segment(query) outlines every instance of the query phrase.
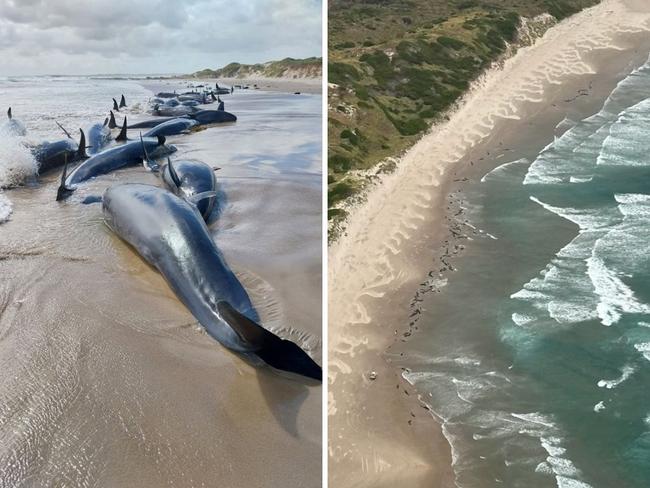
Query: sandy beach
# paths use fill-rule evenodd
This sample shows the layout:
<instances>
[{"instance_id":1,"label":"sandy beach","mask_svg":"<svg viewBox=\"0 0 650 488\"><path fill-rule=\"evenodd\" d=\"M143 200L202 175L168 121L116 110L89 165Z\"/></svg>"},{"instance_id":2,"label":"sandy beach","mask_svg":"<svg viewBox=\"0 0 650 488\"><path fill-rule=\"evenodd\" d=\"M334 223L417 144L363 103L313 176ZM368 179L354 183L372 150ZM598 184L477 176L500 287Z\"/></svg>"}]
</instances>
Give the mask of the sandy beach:
<instances>
[{"instance_id":1,"label":"sandy beach","mask_svg":"<svg viewBox=\"0 0 650 488\"><path fill-rule=\"evenodd\" d=\"M525 156L533 140L552 142L556 125L566 117L575 118L595 113L617 82L646 60L650 49L650 5L640 0L607 0L556 25L532 46L520 49L517 54L479 80L447 123L434 128L401 159L395 172L386 176L369 192L365 203L352 210L344 233L329 249L329 265L329 476L333 486L393 486L397 481L408 486L453 486L452 454L434 415L418 400L418 394L401 376L402 370L391 365L394 356L389 347L396 342L417 340L417 305L412 302L417 293L433 287L430 275L439 280L440 260L442 244L451 240L453 223L447 208L448 195L461 189L463 180L479 178L500 163L506 149L510 159ZM422 263L431 263L425 270Z\"/></svg>"},{"instance_id":2,"label":"sandy beach","mask_svg":"<svg viewBox=\"0 0 650 488\"><path fill-rule=\"evenodd\" d=\"M56 171L20 187L1 191L14 207L8 221L0 225L0 443L0 486L210 487L215 486L321 486L321 387L282 377L268 370L253 367L209 337L174 294L161 276L104 224L101 206L80 204L85 195L101 195L108 186L128 181L160 185L159 177L137 165L89 181L64 203L54 201L61 172ZM224 96L227 109L238 116L237 122L167 139L179 149L171 158L194 158L218 167L219 211L209 230L225 258L251 297L265 327L299 344L321 363L321 96L247 90ZM125 92L129 106L115 116L133 121L151 118L145 112L146 100L153 95L133 80L89 80L84 77L60 80L21 79L2 89L34 140L61 138L53 118L72 128L103 120L113 97ZM5 150L0 156L0 166L13 164L17 158ZM34 90L57 93L35 102ZM49 103L48 118L42 118L43 103Z\"/></svg>"}]
</instances>

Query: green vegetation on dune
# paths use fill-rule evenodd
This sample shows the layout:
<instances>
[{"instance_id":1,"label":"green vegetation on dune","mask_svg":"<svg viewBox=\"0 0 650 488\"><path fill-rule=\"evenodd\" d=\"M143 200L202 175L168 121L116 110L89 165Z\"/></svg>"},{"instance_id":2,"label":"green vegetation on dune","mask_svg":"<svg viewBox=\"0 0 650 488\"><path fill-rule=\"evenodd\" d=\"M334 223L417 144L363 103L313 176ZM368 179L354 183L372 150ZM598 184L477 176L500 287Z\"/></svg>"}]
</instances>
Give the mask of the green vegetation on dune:
<instances>
[{"instance_id":1,"label":"green vegetation on dune","mask_svg":"<svg viewBox=\"0 0 650 488\"><path fill-rule=\"evenodd\" d=\"M365 183L356 176L357 170L382 169L375 166L385 158L398 155L411 145L435 122L440 120L479 75L505 52L508 44L515 41L522 17L531 18L547 12L558 20L596 3L600 0L330 0L329 7L329 162L328 172L330 219L338 219L346 214L335 206L355 194Z\"/></svg>"},{"instance_id":2,"label":"green vegetation on dune","mask_svg":"<svg viewBox=\"0 0 650 488\"><path fill-rule=\"evenodd\" d=\"M242 64L234 62L216 70L210 69L205 69L194 73L190 76L197 78L244 78L249 77L272 78L288 77L295 78L319 78L322 74L322 58L318 57L312 57L303 59L286 58L278 61L271 61L266 63L250 64Z\"/></svg>"}]
</instances>

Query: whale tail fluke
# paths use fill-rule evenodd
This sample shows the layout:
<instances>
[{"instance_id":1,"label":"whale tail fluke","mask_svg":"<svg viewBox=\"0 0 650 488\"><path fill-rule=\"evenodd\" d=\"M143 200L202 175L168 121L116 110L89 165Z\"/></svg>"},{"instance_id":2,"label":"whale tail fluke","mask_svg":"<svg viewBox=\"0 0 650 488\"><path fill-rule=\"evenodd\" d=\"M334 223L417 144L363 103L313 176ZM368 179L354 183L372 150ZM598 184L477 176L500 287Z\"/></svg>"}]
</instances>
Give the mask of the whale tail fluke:
<instances>
[{"instance_id":1,"label":"whale tail fluke","mask_svg":"<svg viewBox=\"0 0 650 488\"><path fill-rule=\"evenodd\" d=\"M87 155L86 150L86 139L84 131L80 128L80 138L76 157L81 160L84 159L88 159L89 156Z\"/></svg>"},{"instance_id":2,"label":"whale tail fluke","mask_svg":"<svg viewBox=\"0 0 650 488\"><path fill-rule=\"evenodd\" d=\"M291 341L283 339L274 334L239 312L228 303L224 301L219 301L217 307L222 317L235 332L246 342L251 345L251 351L271 367L275 369L313 379L322 382L322 369L307 353L296 344Z\"/></svg>"},{"instance_id":3,"label":"whale tail fluke","mask_svg":"<svg viewBox=\"0 0 650 488\"><path fill-rule=\"evenodd\" d=\"M122 93L119 105L119 108L122 108L127 106L125 98L125 97Z\"/></svg>"},{"instance_id":4,"label":"whale tail fluke","mask_svg":"<svg viewBox=\"0 0 650 488\"><path fill-rule=\"evenodd\" d=\"M109 124L108 125L110 129L113 129L117 127L117 126L114 114L112 110L110 112Z\"/></svg>"},{"instance_id":5,"label":"whale tail fluke","mask_svg":"<svg viewBox=\"0 0 650 488\"><path fill-rule=\"evenodd\" d=\"M127 139L127 118L125 115L122 127L119 134L118 135L115 140L118 141L126 141Z\"/></svg>"},{"instance_id":6,"label":"whale tail fluke","mask_svg":"<svg viewBox=\"0 0 650 488\"><path fill-rule=\"evenodd\" d=\"M119 111L119 107L117 102L115 98L111 99L113 100L113 110L120 112Z\"/></svg>"}]
</instances>

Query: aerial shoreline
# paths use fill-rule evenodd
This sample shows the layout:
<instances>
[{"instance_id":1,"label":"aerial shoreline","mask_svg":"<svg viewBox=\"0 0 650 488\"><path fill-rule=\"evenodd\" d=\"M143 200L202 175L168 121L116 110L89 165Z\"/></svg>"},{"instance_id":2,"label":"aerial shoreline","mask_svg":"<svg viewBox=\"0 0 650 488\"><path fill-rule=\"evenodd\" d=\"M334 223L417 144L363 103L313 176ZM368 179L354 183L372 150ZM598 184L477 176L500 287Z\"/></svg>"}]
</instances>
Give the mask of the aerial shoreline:
<instances>
[{"instance_id":1,"label":"aerial shoreline","mask_svg":"<svg viewBox=\"0 0 650 488\"><path fill-rule=\"evenodd\" d=\"M366 201L350 211L345 232L329 246L330 326L330 479L341 481L340 486L388 486L397 479L408 480L410 486L453 486L452 454L438 423L429 421L434 414L425 412L416 392L401 376L402 371L389 363L395 358L386 351L392 344L418 336L408 325L418 305L412 300L417 291L426 289L430 267L438 271L442 244L451 237L449 216L445 211L446 196L461 189L464 178L475 179L530 147L530 125L535 127L535 138L552 142L555 126L568 114L585 117L597 110L619 80L647 59L650 43L647 6L639 1L608 0L558 23L531 47L524 48L474 85L448 123L435 127L401 158L394 173L382 176L366 196ZM504 159L496 159L504 146L513 151ZM339 412L360 412L356 417L343 420ZM587 96L575 96L589 86ZM376 380L368 379L370 370L376 374ZM385 425L381 432L372 426Z\"/></svg>"}]
</instances>

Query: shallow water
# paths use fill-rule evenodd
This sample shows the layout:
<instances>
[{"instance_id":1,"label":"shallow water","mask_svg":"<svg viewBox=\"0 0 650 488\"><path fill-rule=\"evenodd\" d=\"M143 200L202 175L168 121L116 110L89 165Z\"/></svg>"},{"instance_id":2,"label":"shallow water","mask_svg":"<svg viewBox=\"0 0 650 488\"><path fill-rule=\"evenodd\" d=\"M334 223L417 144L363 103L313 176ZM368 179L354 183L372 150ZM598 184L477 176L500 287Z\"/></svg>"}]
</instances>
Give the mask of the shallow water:
<instances>
[{"instance_id":1,"label":"shallow water","mask_svg":"<svg viewBox=\"0 0 650 488\"><path fill-rule=\"evenodd\" d=\"M410 369L403 376L416 385L424 400L442 420L444 433L452 445L456 483L462 487L508 486L513 487L645 487L650 485L650 304L650 174L648 138L650 131L650 67L649 63L622 80L598 113L576 123L566 120L556 129L560 136L532 159L508 161L465 189L465 216L478 231L468 230L465 253L453 263L457 269L441 292L426 297L417 340L397 347L409 358L403 361L393 350L394 359Z\"/></svg>"},{"instance_id":2,"label":"shallow water","mask_svg":"<svg viewBox=\"0 0 650 488\"><path fill-rule=\"evenodd\" d=\"M0 487L33 486L213 486L217 479L222 486L319 486L321 473L321 390L251 366L207 336L173 294L162 278L103 224L100 205L80 205L84 196L101 194L109 185L125 181L159 184L157 177L138 166L88 181L67 202L55 203L59 174L23 179L25 185L0 192L0 209L10 204L14 211L0 227L0 445ZM225 97L226 109L240 117L237 123L168 139L179 149L174 158L196 158L218 167L220 203L210 228L221 251L250 294L265 326L305 347L316 360L321 362L321 160L321 97L252 91ZM55 119L71 131L103 120L112 104L110 98L126 94L129 119L145 119L144 104L151 95L146 82L77 78L0 81L2 100L11 100L14 116L25 124L30 141L61 138ZM0 153L0 170L18 160Z\"/></svg>"}]
</instances>

